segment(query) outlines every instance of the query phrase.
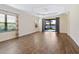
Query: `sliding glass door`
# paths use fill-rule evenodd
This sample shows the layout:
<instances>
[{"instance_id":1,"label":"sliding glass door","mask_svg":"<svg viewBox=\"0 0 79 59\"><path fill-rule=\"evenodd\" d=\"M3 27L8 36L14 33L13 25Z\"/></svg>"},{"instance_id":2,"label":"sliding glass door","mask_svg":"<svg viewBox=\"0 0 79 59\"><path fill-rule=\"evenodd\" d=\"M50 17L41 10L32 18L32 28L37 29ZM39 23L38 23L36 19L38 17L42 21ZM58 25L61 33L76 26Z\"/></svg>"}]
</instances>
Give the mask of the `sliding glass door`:
<instances>
[{"instance_id":1,"label":"sliding glass door","mask_svg":"<svg viewBox=\"0 0 79 59\"><path fill-rule=\"evenodd\" d=\"M54 19L43 19L42 22L42 31L45 32L45 31L50 32L48 31L52 32L56 32L59 33L59 17L58 17Z\"/></svg>"},{"instance_id":2,"label":"sliding glass door","mask_svg":"<svg viewBox=\"0 0 79 59\"><path fill-rule=\"evenodd\" d=\"M56 20L46 20L45 23L45 31L51 31L55 32L56 30Z\"/></svg>"}]
</instances>

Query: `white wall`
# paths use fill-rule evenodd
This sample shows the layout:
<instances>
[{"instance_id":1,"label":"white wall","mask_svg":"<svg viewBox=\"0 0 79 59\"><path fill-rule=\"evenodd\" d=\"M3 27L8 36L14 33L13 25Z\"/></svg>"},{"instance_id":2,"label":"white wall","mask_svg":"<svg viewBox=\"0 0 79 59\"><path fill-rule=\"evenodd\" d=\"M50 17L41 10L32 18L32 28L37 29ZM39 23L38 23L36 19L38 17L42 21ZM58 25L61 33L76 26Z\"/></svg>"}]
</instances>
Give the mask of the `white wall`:
<instances>
[{"instance_id":1,"label":"white wall","mask_svg":"<svg viewBox=\"0 0 79 59\"><path fill-rule=\"evenodd\" d=\"M79 45L79 26L78 28L79 24L79 5L73 5L70 10L69 19L69 33L68 33L77 44Z\"/></svg>"},{"instance_id":2,"label":"white wall","mask_svg":"<svg viewBox=\"0 0 79 59\"><path fill-rule=\"evenodd\" d=\"M35 27L35 20L38 20L38 18L34 16L24 13L21 13L19 16L19 35L20 33L19 37L20 36L32 33L38 31Z\"/></svg>"},{"instance_id":3,"label":"white wall","mask_svg":"<svg viewBox=\"0 0 79 59\"><path fill-rule=\"evenodd\" d=\"M19 15L19 36L25 35L38 31L35 27L35 23L34 25L35 22L35 19L37 19L39 18L32 15L22 11L16 9L6 5L0 5L0 10L4 10L10 12L15 13ZM0 41L3 41L14 38L15 36L16 38L15 34L16 36L16 31L11 31L13 32L8 32L0 33Z\"/></svg>"},{"instance_id":4,"label":"white wall","mask_svg":"<svg viewBox=\"0 0 79 59\"><path fill-rule=\"evenodd\" d=\"M69 21L68 16L65 12L64 14L61 14L60 17L60 33L67 33L68 23L68 19Z\"/></svg>"},{"instance_id":5,"label":"white wall","mask_svg":"<svg viewBox=\"0 0 79 59\"><path fill-rule=\"evenodd\" d=\"M16 32L14 31L10 32L6 32L0 33L0 42L3 41L14 38L16 37Z\"/></svg>"},{"instance_id":6,"label":"white wall","mask_svg":"<svg viewBox=\"0 0 79 59\"><path fill-rule=\"evenodd\" d=\"M39 18L39 25L38 23L39 27L39 31L42 32L42 18Z\"/></svg>"}]
</instances>

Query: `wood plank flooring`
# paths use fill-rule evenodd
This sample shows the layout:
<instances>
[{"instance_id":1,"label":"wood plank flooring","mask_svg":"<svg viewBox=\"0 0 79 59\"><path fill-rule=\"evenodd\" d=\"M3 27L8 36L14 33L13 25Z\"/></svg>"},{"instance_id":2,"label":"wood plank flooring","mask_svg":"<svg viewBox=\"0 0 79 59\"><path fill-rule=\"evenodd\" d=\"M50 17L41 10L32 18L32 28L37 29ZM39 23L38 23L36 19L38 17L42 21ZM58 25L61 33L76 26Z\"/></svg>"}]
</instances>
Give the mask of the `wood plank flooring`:
<instances>
[{"instance_id":1,"label":"wood plank flooring","mask_svg":"<svg viewBox=\"0 0 79 59\"><path fill-rule=\"evenodd\" d=\"M36 33L29 35L16 39L8 40L9 41L0 42L0 54L78 54L79 52L79 48L75 43L68 35L64 34L57 34L54 32L40 32Z\"/></svg>"}]
</instances>

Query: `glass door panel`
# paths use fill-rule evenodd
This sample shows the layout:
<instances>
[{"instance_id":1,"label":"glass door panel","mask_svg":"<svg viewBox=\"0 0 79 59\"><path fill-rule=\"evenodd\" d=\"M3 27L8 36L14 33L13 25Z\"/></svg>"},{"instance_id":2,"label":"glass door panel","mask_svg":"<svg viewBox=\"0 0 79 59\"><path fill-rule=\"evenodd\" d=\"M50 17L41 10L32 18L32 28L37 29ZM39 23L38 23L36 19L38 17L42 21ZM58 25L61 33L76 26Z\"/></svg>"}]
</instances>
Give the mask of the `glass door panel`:
<instances>
[{"instance_id":1,"label":"glass door panel","mask_svg":"<svg viewBox=\"0 0 79 59\"><path fill-rule=\"evenodd\" d=\"M55 32L56 30L56 20L46 20L45 23L45 31L51 31Z\"/></svg>"}]
</instances>

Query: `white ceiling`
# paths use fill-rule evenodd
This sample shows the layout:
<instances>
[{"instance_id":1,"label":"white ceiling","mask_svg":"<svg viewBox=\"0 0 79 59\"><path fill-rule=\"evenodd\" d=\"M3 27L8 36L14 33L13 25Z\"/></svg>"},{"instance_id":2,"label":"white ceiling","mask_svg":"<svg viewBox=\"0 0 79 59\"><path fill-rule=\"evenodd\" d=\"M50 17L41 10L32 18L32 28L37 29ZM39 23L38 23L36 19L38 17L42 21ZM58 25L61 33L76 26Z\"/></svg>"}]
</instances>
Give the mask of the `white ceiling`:
<instances>
[{"instance_id":1,"label":"white ceiling","mask_svg":"<svg viewBox=\"0 0 79 59\"><path fill-rule=\"evenodd\" d=\"M20 10L22 10L30 13L36 16L43 17L51 16L55 16L60 14L65 13L68 11L69 11L69 9L70 5L66 4L9 4L9 6L16 8Z\"/></svg>"}]
</instances>

